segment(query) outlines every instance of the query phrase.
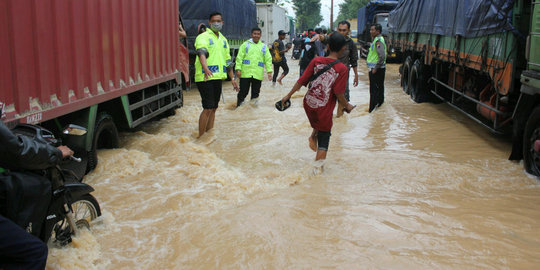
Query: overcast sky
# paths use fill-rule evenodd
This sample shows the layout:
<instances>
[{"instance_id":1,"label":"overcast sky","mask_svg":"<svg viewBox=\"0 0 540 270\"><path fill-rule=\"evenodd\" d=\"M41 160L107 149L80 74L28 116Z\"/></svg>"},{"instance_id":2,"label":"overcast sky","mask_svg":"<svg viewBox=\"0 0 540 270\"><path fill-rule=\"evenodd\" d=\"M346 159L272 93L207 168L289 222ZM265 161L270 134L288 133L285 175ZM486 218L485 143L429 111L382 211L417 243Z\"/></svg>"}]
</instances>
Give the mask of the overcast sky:
<instances>
[{"instance_id":1,"label":"overcast sky","mask_svg":"<svg viewBox=\"0 0 540 270\"><path fill-rule=\"evenodd\" d=\"M321 14L323 18L321 25L324 25L329 26L330 24L330 8L331 0L321 0ZM339 4L343 3L345 1L343 0L334 0L334 12L333 16L335 21L339 13ZM291 4L288 4L286 2L284 7L287 9L289 17L290 16L295 17L295 14Z\"/></svg>"}]
</instances>

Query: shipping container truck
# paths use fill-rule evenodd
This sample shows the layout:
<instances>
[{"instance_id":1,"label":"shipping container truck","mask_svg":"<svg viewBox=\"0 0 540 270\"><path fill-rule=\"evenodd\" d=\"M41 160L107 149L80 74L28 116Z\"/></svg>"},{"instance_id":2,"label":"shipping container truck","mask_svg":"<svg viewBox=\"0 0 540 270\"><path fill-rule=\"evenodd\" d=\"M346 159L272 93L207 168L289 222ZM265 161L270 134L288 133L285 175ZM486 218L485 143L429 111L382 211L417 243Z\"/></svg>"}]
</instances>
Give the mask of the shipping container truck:
<instances>
[{"instance_id":1,"label":"shipping container truck","mask_svg":"<svg viewBox=\"0 0 540 270\"><path fill-rule=\"evenodd\" d=\"M445 102L496 133L512 135L512 152L509 159L516 160L523 159L525 168L529 173L540 176L540 2L528 0L495 0L491 1L477 0L464 1L460 0L438 0L426 1L404 0L390 13L389 22L391 33L389 43L403 51L404 59L400 70L403 89L416 102L440 100Z\"/></svg>"},{"instance_id":2,"label":"shipping container truck","mask_svg":"<svg viewBox=\"0 0 540 270\"><path fill-rule=\"evenodd\" d=\"M251 37L251 29L257 26L257 15L256 6L254 0L178 0L179 6L187 35L191 75L194 80L194 62L196 58L194 45L198 32L198 28L200 24L208 25L209 15L214 12L220 12L223 16L224 24L221 33L227 38L231 51L231 55L234 59L237 54L240 45Z\"/></svg>"},{"instance_id":3,"label":"shipping container truck","mask_svg":"<svg viewBox=\"0 0 540 270\"><path fill-rule=\"evenodd\" d=\"M38 123L57 134L66 124L77 124L88 129L87 135L75 138L65 138L64 143L75 150L77 156L83 157L83 172L92 170L97 164L96 149L118 147L118 128L132 129L156 116L174 112L183 103L181 85L189 84L187 44L179 39L178 31L179 17L177 0L140 0L136 1L116 0L104 1L82 0L75 1L65 0L0 0L0 63L0 102L5 104L5 115L2 120L12 127L19 123Z\"/></svg>"},{"instance_id":4,"label":"shipping container truck","mask_svg":"<svg viewBox=\"0 0 540 270\"><path fill-rule=\"evenodd\" d=\"M286 10L274 3L257 3L257 22L259 27L262 31L261 36L261 41L271 46L274 40L278 39L278 32L282 30L290 34L290 21L286 14ZM285 44L289 40L290 36L286 38Z\"/></svg>"},{"instance_id":5,"label":"shipping container truck","mask_svg":"<svg viewBox=\"0 0 540 270\"><path fill-rule=\"evenodd\" d=\"M357 11L357 36L360 49L360 55L365 58L366 57L371 44L370 27L371 25L377 23L382 25L382 34L385 39L388 35L388 18L389 12L395 8L399 1L383 0L371 0L368 4ZM395 48L389 44L391 46L387 46L388 58L395 58L400 56L399 52L395 50Z\"/></svg>"}]
</instances>

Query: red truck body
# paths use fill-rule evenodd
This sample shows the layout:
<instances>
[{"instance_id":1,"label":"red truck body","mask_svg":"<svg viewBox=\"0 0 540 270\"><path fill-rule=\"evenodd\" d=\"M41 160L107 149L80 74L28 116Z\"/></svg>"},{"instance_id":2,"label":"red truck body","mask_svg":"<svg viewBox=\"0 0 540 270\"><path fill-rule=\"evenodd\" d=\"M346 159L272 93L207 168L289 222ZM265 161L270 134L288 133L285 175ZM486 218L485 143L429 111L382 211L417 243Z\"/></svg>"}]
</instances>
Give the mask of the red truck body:
<instances>
[{"instance_id":1,"label":"red truck body","mask_svg":"<svg viewBox=\"0 0 540 270\"><path fill-rule=\"evenodd\" d=\"M183 79L185 84L189 81L188 52L186 43L181 43L178 36L179 9L177 0L76 0L6 0L0 2L0 99L5 105L5 115L4 122L37 123L52 119L168 81L176 80L179 85Z\"/></svg>"}]
</instances>

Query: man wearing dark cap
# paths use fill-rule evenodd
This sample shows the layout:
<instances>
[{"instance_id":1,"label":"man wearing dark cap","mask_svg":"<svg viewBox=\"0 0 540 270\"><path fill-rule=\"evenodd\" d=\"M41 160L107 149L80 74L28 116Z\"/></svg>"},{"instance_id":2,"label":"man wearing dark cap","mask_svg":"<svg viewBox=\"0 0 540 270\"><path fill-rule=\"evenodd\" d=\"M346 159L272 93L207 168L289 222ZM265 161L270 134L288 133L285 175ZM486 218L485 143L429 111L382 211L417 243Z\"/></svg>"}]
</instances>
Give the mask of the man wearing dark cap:
<instances>
[{"instance_id":1,"label":"man wearing dark cap","mask_svg":"<svg viewBox=\"0 0 540 270\"><path fill-rule=\"evenodd\" d=\"M287 33L281 29L278 33L278 39L275 40L272 46L272 59L274 72L272 81L274 86L277 80L278 84L282 84L282 79L288 74L289 70L286 60L285 53L290 49L284 45L283 41ZM279 68L282 67L283 71L282 75L281 75L278 80Z\"/></svg>"}]
</instances>

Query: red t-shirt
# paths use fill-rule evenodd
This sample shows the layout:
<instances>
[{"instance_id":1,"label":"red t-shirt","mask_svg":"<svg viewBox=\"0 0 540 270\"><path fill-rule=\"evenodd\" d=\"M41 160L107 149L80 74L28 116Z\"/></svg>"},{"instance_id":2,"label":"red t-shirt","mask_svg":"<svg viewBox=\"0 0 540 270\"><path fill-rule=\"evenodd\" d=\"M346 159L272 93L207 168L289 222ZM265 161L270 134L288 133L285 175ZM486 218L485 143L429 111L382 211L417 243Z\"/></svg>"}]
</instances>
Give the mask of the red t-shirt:
<instances>
[{"instance_id":1,"label":"red t-shirt","mask_svg":"<svg viewBox=\"0 0 540 270\"><path fill-rule=\"evenodd\" d=\"M311 125L315 129L319 131L330 131L332 127L332 118L337 99L336 94L344 94L346 87L348 71L347 67L339 61L332 67L313 81L304 98L304 108ZM335 61L335 59L324 57L316 57L310 63L303 74L298 81L298 83L306 86L311 76L329 64Z\"/></svg>"}]
</instances>

